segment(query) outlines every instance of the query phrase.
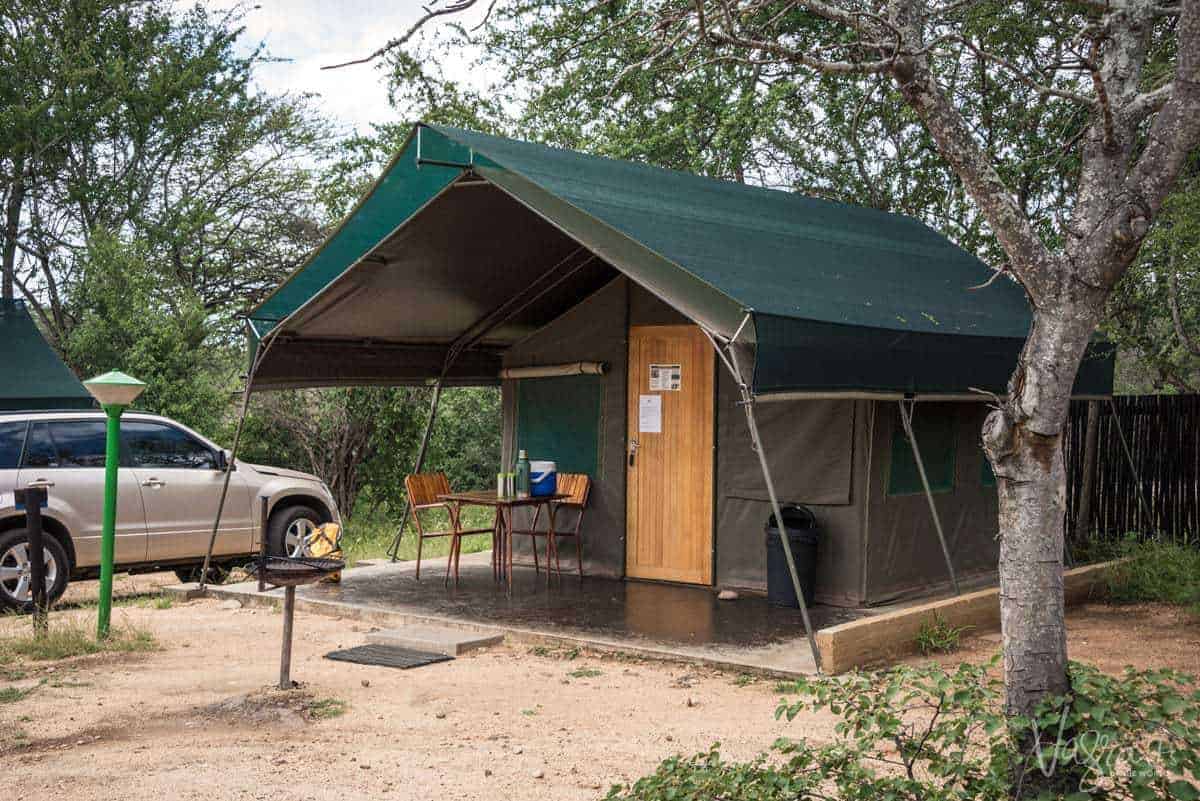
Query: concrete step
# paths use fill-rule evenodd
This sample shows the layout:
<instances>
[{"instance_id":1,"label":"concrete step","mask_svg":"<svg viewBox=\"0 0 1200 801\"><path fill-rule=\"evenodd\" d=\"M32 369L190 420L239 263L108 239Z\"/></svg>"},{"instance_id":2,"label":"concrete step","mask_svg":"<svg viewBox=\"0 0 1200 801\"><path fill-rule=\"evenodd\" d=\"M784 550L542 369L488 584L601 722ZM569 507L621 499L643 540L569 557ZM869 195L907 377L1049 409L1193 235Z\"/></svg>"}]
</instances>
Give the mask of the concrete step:
<instances>
[{"instance_id":1,"label":"concrete step","mask_svg":"<svg viewBox=\"0 0 1200 801\"><path fill-rule=\"evenodd\" d=\"M418 625L408 625L398 628L372 632L367 635L367 641L372 644L389 645L442 654L457 656L472 650L500 643L503 639L503 634L485 634L458 629Z\"/></svg>"}]
</instances>

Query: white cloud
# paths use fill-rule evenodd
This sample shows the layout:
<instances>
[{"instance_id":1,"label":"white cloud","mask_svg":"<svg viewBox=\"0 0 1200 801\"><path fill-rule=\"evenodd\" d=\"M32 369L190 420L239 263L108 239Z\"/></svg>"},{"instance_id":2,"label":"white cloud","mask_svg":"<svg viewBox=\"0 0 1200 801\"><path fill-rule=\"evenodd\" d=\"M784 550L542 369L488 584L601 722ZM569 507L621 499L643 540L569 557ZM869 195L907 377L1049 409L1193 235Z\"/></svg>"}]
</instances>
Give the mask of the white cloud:
<instances>
[{"instance_id":1,"label":"white cloud","mask_svg":"<svg viewBox=\"0 0 1200 801\"><path fill-rule=\"evenodd\" d=\"M248 9L242 24L247 28L242 41L247 47L264 41L271 56L288 60L259 66L255 80L261 88L272 93L315 93L317 106L343 129L366 132L372 122L396 121L400 116L388 105L385 75L376 64L357 65L334 70L321 70L324 66L366 56L412 25L423 12L421 4L412 0L324 2L313 0L262 0ZM458 62L447 67L451 78L470 79L466 66ZM205 0L213 10L228 8L228 1Z\"/></svg>"}]
</instances>

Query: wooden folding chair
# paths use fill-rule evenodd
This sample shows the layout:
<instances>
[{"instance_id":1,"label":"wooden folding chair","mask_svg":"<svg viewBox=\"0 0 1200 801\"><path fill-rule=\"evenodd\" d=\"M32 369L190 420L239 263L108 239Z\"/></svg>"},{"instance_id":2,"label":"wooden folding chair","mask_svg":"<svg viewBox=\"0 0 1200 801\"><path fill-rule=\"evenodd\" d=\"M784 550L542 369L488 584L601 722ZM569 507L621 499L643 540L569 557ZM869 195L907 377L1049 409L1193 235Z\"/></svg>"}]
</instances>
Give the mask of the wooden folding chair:
<instances>
[{"instance_id":1,"label":"wooden folding chair","mask_svg":"<svg viewBox=\"0 0 1200 801\"><path fill-rule=\"evenodd\" d=\"M459 560L462 536L481 533L492 533L494 546L495 528L462 530L460 505L441 500L439 496L448 495L451 491L447 476L441 472L406 475L405 487L408 494L412 516L418 539L416 578L420 579L421 552L424 540L448 536L452 538L445 580L447 584L452 570L457 584L459 572ZM440 508L446 510L451 526L450 530L426 531L419 511Z\"/></svg>"},{"instance_id":2,"label":"wooden folding chair","mask_svg":"<svg viewBox=\"0 0 1200 801\"><path fill-rule=\"evenodd\" d=\"M552 537L549 530L539 532L538 527L542 505L536 507L534 518L530 529L514 532L532 536L535 571L539 570L537 551L537 537L547 537L546 562L549 577L551 559L554 559L554 570L561 576L557 542L558 538L574 538L576 543L578 574L583 578L582 563L582 543L581 528L590 489L590 477L584 474L558 473L556 494L569 495L567 499L552 502L555 524ZM558 514L564 507L577 512L574 528L567 531L559 530L557 524Z\"/></svg>"}]
</instances>

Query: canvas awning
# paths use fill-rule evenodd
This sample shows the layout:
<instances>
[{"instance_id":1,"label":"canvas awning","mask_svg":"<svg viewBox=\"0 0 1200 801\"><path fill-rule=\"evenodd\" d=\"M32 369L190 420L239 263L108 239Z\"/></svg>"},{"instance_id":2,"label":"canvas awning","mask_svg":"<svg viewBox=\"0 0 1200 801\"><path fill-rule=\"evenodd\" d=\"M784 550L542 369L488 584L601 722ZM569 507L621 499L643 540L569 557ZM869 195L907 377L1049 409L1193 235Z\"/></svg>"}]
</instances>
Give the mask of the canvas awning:
<instances>
[{"instance_id":1,"label":"canvas awning","mask_svg":"<svg viewBox=\"0 0 1200 801\"><path fill-rule=\"evenodd\" d=\"M0 411L91 408L94 404L92 397L43 337L22 301L0 301Z\"/></svg>"},{"instance_id":2,"label":"canvas awning","mask_svg":"<svg viewBox=\"0 0 1200 801\"><path fill-rule=\"evenodd\" d=\"M444 375L445 383L495 383L503 351L622 272L708 331L753 345L753 393L965 395L979 389L1003 393L1031 321L1022 288L1004 277L976 290L993 275L986 265L919 221L910 217L445 127L420 124L368 194L311 258L249 316L253 339L273 338L255 376L255 387L419 383ZM1097 345L1080 371L1076 394L1106 395L1112 391L1112 350Z\"/></svg>"}]
</instances>

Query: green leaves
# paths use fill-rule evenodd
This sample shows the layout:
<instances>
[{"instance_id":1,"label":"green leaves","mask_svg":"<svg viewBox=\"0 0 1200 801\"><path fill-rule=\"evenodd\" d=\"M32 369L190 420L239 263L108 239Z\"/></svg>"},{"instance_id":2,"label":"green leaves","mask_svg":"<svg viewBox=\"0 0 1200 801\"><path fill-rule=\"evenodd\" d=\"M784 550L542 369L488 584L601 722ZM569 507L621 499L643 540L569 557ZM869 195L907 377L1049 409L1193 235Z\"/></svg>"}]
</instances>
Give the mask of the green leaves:
<instances>
[{"instance_id":1,"label":"green leaves","mask_svg":"<svg viewBox=\"0 0 1200 801\"><path fill-rule=\"evenodd\" d=\"M1200 776L1200 727L1170 724L1200 717L1200 692L1193 677L1167 670L1127 671L1120 677L1108 676L1087 665L1071 665L1072 695L1044 701L1032 718L1004 717L1002 685L993 677L997 661L984 665L898 667L888 671L802 679L787 687L796 697L781 699L775 716L792 720L802 713L826 710L839 716L832 741L819 743L779 738L767 753L748 763L725 763L716 748L688 759L678 757L665 761L656 773L610 793L609 798L630 801L793 798L863 801L885 798L900 801L1003 801L1013 798L1019 785L1024 797L1070 801L1198 798L1196 781Z\"/></svg>"}]
</instances>

